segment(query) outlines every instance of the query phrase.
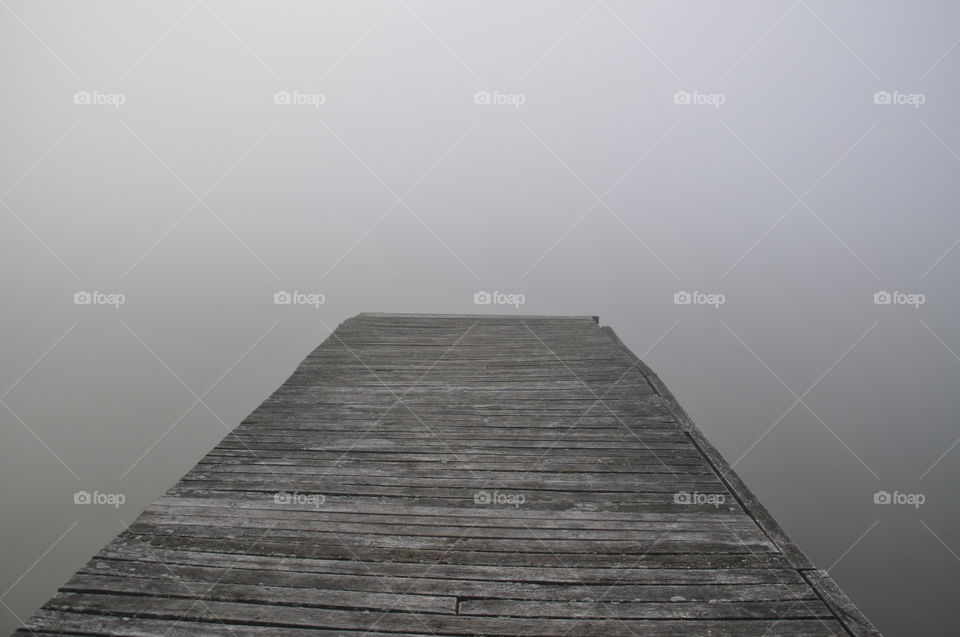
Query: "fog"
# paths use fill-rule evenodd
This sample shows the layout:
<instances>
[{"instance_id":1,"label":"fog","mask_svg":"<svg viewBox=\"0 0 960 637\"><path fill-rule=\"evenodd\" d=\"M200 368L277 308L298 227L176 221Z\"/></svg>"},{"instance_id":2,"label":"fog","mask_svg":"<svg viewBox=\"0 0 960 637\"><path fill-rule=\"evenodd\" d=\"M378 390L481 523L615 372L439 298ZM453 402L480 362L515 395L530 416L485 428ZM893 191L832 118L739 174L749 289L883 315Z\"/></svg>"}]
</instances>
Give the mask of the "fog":
<instances>
[{"instance_id":1,"label":"fog","mask_svg":"<svg viewBox=\"0 0 960 637\"><path fill-rule=\"evenodd\" d=\"M818 567L825 568L886 635L941 634L960 620L954 593L960 585L960 453L958 441L960 205L960 6L949 2L570 2L482 3L378 2L75 2L5 0L0 9L0 249L4 275L0 281L0 500L0 632L13 630L94 554L270 394L339 322L361 311L597 315L662 377L704 432ZM78 490L125 494L120 507L74 505ZM874 504L879 491L924 495L923 505ZM498 303L475 305L474 294L485 291Z\"/></svg>"}]
</instances>

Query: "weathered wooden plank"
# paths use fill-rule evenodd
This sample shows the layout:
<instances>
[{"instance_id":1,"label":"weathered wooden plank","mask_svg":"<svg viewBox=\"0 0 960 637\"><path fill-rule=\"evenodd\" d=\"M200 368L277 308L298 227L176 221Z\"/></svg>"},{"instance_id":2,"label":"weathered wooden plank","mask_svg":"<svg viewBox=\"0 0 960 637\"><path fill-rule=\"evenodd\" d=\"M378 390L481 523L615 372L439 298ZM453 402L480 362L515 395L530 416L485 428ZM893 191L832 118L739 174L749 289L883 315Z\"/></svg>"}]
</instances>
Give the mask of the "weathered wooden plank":
<instances>
[{"instance_id":1,"label":"weathered wooden plank","mask_svg":"<svg viewBox=\"0 0 960 637\"><path fill-rule=\"evenodd\" d=\"M764 601L818 599L812 590L803 583L785 583L741 584L719 583L713 574L686 573L688 583L663 585L651 584L619 584L611 585L551 584L480 580L431 578L429 573L419 578L389 576L376 574L348 575L284 570L286 564L278 560L263 568L235 567L228 570L218 566L198 566L130 560L97 559L80 573L110 575L117 577L174 580L186 583L186 589L193 589L192 583L218 582L341 591L366 591L390 593L403 590L406 594L463 597L476 599L596 601L601 600L608 602L627 601L668 602L674 601L705 602ZM697 575L710 584L697 584L691 575Z\"/></svg>"},{"instance_id":2,"label":"weathered wooden plank","mask_svg":"<svg viewBox=\"0 0 960 637\"><path fill-rule=\"evenodd\" d=\"M722 483L713 476L702 474L678 474L660 473L641 476L619 475L614 476L594 475L584 479L544 477L538 474L526 477L497 478L490 476L471 475L454 477L424 476L377 476L342 474L332 474L322 471L276 471L249 467L242 471L212 468L188 474L183 480L213 482L220 480L241 484L250 483L259 484L274 481L278 484L307 482L321 492L331 482L344 486L416 487L425 490L434 487L438 489L457 489L453 496L462 495L464 489L474 491L480 488L495 488L530 491L633 493L667 493L672 497L679 490L695 490L707 493L729 495Z\"/></svg>"},{"instance_id":3,"label":"weathered wooden plank","mask_svg":"<svg viewBox=\"0 0 960 637\"><path fill-rule=\"evenodd\" d=\"M184 538L180 544L175 537L129 539L125 536L106 547L87 567L94 570L99 560L120 559L190 565L218 566L222 569L225 563L234 568L261 568L300 572L390 576L409 578L423 577L491 581L532 582L558 584L609 585L776 584L803 583L799 573L789 568L780 554L705 555L695 556L672 554L642 556L608 565L603 558L555 565L533 564L512 565L507 561L490 564L467 564L435 559L425 567L424 563L400 561L392 562L364 561L360 555L352 559L317 558L280 551L266 543L259 543L254 547L236 542Z\"/></svg>"},{"instance_id":4,"label":"weathered wooden plank","mask_svg":"<svg viewBox=\"0 0 960 637\"><path fill-rule=\"evenodd\" d=\"M140 617L104 615L74 612L65 610L51 611L42 609L31 618L30 625L36 628L18 630L16 634L49 635L92 635L136 637L195 637L199 635L221 637L258 637L262 635L285 637L396 637L397 632L368 631L362 628L352 631L340 629L302 628L271 626L259 624L246 626L234 623L227 624L215 617L209 621L197 621L192 619L162 620ZM403 632L404 637L435 637L435 633Z\"/></svg>"},{"instance_id":5,"label":"weathered wooden plank","mask_svg":"<svg viewBox=\"0 0 960 637\"><path fill-rule=\"evenodd\" d=\"M308 524L301 524L302 529L288 528L294 523L274 524L265 521L253 520L234 523L228 530L200 521L196 524L179 523L175 524L153 523L146 519L139 519L129 526L132 533L147 535L172 535L178 537L247 538L252 542L256 540L301 542L336 546L347 540L350 547L441 551L457 549L461 551L527 553L545 552L553 555L572 554L598 554L629 555L682 552L691 553L737 553L771 551L773 546L767 538L754 534L748 538L734 533L712 532L676 532L648 533L630 540L597 540L568 537L559 540L541 536L536 530L531 530L522 537L474 537L464 528L456 535L402 535L398 533L359 533L340 530L333 532L310 529Z\"/></svg>"},{"instance_id":6,"label":"weathered wooden plank","mask_svg":"<svg viewBox=\"0 0 960 637\"><path fill-rule=\"evenodd\" d=\"M317 506L309 503L299 505L301 511L321 511L327 514L354 514L367 516L386 515L410 515L422 520L433 518L462 517L477 520L469 523L481 525L525 519L538 521L529 523L534 526L573 522L595 522L608 521L628 525L632 522L659 521L679 524L711 520L733 528L740 523L752 528L753 522L741 514L711 507L707 512L695 511L691 509L668 513L649 511L624 513L605 510L575 510L556 511L525 507L512 509L506 519L501 510L476 506L446 507L423 505L406 505L391 501L335 501L329 500ZM272 498L254 497L239 493L231 498L219 498L163 497L156 502L160 505L239 509L268 509L274 511L297 510L297 504L276 504Z\"/></svg>"},{"instance_id":7,"label":"weathered wooden plank","mask_svg":"<svg viewBox=\"0 0 960 637\"><path fill-rule=\"evenodd\" d=\"M165 502L152 504L144 513L156 516L168 515L181 516L220 516L219 524L232 524L231 518L281 520L302 520L317 524L362 524L373 528L385 525L403 525L420 527L490 529L526 529L533 525L539 531L613 530L618 532L651 531L658 532L722 528L734 533L757 532L756 526L739 515L707 516L687 515L682 517L665 514L648 514L633 520L575 519L558 519L505 516L492 517L444 515L415 515L380 513L373 512L368 514L338 512L316 508L292 508L281 505L254 507L246 503L217 506L190 506L188 502L169 505Z\"/></svg>"},{"instance_id":8,"label":"weathered wooden plank","mask_svg":"<svg viewBox=\"0 0 960 637\"><path fill-rule=\"evenodd\" d=\"M197 603L188 599L60 593L48 605L47 609L100 613L107 612L128 614L137 617L196 621L288 626L294 628L309 628L359 630L376 627L384 631L406 632L427 630L436 633L462 635L486 634L556 636L573 631L585 635L611 635L624 630L638 634L654 632L659 635L672 636L689 635L691 631L708 631L702 634L738 636L746 635L761 636L809 635L814 636L838 635L841 629L835 620L763 619L751 622L737 621L673 622L628 619L575 620L571 619L451 616L407 613L382 613L377 617L363 612L247 604L213 601Z\"/></svg>"},{"instance_id":9,"label":"weathered wooden plank","mask_svg":"<svg viewBox=\"0 0 960 637\"><path fill-rule=\"evenodd\" d=\"M104 576L81 573L73 576L60 590L75 593L120 594L141 595L149 597L172 597L193 600L197 599L262 604L294 605L300 607L363 609L387 611L399 609L409 612L443 613L452 614L456 612L457 597L450 596L341 590L312 586L308 588L272 585L257 581L246 583L222 582L225 574L221 567L218 574L196 586L192 586L183 578L176 579L131 577L127 574Z\"/></svg>"},{"instance_id":10,"label":"weathered wooden plank","mask_svg":"<svg viewBox=\"0 0 960 637\"><path fill-rule=\"evenodd\" d=\"M675 599L670 603L626 602L577 602L494 600L468 600L460 603L458 612L462 615L477 615L503 617L589 618L652 619L758 619L782 617L797 618L833 618L830 610L819 600L768 601L760 602L738 600L734 603L711 600L707 602L695 602Z\"/></svg>"},{"instance_id":11,"label":"weathered wooden plank","mask_svg":"<svg viewBox=\"0 0 960 637\"><path fill-rule=\"evenodd\" d=\"M362 522L328 521L321 516L307 514L298 518L290 516L210 516L199 513L190 514L145 512L137 521L159 525L171 525L186 524L203 526L230 525L234 527L330 532L350 534L384 534L393 536L404 535L419 537L439 536L481 538L529 538L535 535L538 539L613 540L629 541L662 538L668 531L673 539L734 539L752 535L761 540L765 537L756 529L743 528L733 529L718 525L689 525L685 528L674 528L668 523L641 529L594 529L544 528L539 526L534 530L524 526L479 526L475 524L464 525L408 524L393 520L377 522L368 521Z\"/></svg>"}]
</instances>

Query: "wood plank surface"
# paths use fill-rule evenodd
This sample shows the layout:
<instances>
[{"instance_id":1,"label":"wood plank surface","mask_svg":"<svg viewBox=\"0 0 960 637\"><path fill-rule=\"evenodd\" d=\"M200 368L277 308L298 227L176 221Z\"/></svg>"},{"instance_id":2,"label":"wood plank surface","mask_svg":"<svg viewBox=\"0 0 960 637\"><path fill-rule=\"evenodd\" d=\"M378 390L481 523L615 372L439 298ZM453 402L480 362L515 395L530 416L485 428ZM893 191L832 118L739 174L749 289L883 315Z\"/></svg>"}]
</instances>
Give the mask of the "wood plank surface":
<instances>
[{"instance_id":1,"label":"wood plank surface","mask_svg":"<svg viewBox=\"0 0 960 637\"><path fill-rule=\"evenodd\" d=\"M82 568L18 632L46 635L583 635L840 636L879 635L824 571L817 571L702 434L659 378L593 317L361 314L344 322L297 367L292 376L178 482Z\"/></svg>"}]
</instances>

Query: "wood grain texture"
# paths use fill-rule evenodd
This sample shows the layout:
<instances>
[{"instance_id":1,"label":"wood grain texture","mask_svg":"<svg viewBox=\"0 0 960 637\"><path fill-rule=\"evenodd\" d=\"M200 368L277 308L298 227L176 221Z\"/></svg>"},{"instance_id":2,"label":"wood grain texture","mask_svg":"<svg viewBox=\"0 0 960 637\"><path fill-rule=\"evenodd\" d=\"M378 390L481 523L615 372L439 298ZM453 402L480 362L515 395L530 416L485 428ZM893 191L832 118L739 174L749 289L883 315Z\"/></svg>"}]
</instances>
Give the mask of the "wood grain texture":
<instances>
[{"instance_id":1,"label":"wood grain texture","mask_svg":"<svg viewBox=\"0 0 960 637\"><path fill-rule=\"evenodd\" d=\"M879 635L824 571L817 571L702 434L662 382L594 317L361 314L346 321L301 363L291 377L175 485L81 569L18 631L46 635L583 635L839 636Z\"/></svg>"}]
</instances>

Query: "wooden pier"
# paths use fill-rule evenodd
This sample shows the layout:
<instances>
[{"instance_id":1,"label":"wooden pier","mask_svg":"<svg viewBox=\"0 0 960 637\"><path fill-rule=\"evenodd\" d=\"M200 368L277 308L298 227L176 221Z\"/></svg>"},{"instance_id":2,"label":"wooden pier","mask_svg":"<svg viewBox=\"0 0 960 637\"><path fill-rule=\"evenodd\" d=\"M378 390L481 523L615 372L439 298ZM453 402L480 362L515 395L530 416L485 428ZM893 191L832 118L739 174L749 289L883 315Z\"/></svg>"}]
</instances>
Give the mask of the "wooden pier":
<instances>
[{"instance_id":1,"label":"wooden pier","mask_svg":"<svg viewBox=\"0 0 960 637\"><path fill-rule=\"evenodd\" d=\"M290 378L196 466L75 575L18 631L44 635L298 635L775 636L880 635L823 571L815 569L700 432L656 375L592 317L524 317L362 314L348 320L306 358Z\"/></svg>"}]
</instances>

